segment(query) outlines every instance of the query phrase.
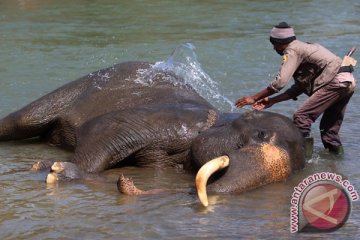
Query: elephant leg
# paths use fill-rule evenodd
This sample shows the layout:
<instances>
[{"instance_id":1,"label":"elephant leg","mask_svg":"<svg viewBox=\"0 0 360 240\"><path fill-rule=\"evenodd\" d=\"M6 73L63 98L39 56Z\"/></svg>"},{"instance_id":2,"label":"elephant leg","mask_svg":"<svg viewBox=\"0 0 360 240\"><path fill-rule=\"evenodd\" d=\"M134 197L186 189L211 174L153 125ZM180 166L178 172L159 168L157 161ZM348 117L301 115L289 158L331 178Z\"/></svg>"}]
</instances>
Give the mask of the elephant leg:
<instances>
[{"instance_id":1,"label":"elephant leg","mask_svg":"<svg viewBox=\"0 0 360 240\"><path fill-rule=\"evenodd\" d=\"M76 132L76 144L75 153L72 162L80 169L81 173L98 173L108 169L116 167L122 164L145 166L153 166L162 167L183 164L187 157L190 145L189 136L195 135L201 130L207 127L207 110L200 111L191 109L189 110L182 108L177 109L173 107L164 109L162 105L146 108L146 107L128 110L113 112L99 116L83 124ZM196 121L198 122L184 131L185 126ZM67 173L62 171L57 174Z\"/></svg>"},{"instance_id":2,"label":"elephant leg","mask_svg":"<svg viewBox=\"0 0 360 240\"><path fill-rule=\"evenodd\" d=\"M69 162L56 162L51 166L51 170L46 179L46 182L51 184L54 183L61 181L72 180L77 179L84 178L83 174L80 170L76 164Z\"/></svg>"},{"instance_id":3,"label":"elephant leg","mask_svg":"<svg viewBox=\"0 0 360 240\"><path fill-rule=\"evenodd\" d=\"M156 139L154 131L142 121L142 117L132 118L130 113L120 112L115 112L100 116L86 123L76 132L77 140L74 157L71 160L71 162L58 162L53 165L50 175L56 175L55 177L51 177L52 181L67 179L79 179L92 174L101 172L107 169L113 168L126 158L143 148Z\"/></svg>"},{"instance_id":4,"label":"elephant leg","mask_svg":"<svg viewBox=\"0 0 360 240\"><path fill-rule=\"evenodd\" d=\"M118 152L117 150L112 148L112 144L110 142L106 145L106 141L102 141L95 143L91 140L91 136L88 140L84 141L76 148L74 158L69 162L55 162L51 167L50 173L48 175L46 181L49 183L54 183L60 181L64 181L80 179L84 180L94 178L94 176L98 176L97 174L118 164L135 151L139 150L142 146L141 144L136 148L128 151L124 149ZM116 137L114 133L114 138Z\"/></svg>"}]
</instances>

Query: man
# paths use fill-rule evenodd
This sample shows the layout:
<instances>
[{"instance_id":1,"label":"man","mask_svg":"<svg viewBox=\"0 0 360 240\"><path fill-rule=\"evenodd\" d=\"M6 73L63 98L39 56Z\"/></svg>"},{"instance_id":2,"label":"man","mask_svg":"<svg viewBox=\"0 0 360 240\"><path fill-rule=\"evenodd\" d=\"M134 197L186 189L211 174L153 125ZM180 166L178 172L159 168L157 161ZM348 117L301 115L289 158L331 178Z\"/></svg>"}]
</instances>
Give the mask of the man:
<instances>
[{"instance_id":1,"label":"man","mask_svg":"<svg viewBox=\"0 0 360 240\"><path fill-rule=\"evenodd\" d=\"M282 22L272 28L270 36L270 40L275 51L283 57L282 65L277 75L268 87L252 96L246 96L239 99L235 102L236 107L240 108L246 105L252 105L254 109L259 110L270 107L274 104L283 101L291 99L296 100L297 96L303 93L307 94L309 97L299 108L294 114L293 119L294 124L299 128L305 139L305 147L307 141L313 141L310 136L311 124L322 114L323 114L320 124L321 137L324 147L334 154L342 154L343 150L339 135L339 131L343 120L346 107L355 89L355 80L352 74L353 66L342 66L343 60L322 46L318 44L307 43L296 40L294 29L285 22ZM267 97L278 92L287 85L292 76L295 82L291 87L284 92L272 98Z\"/></svg>"}]
</instances>

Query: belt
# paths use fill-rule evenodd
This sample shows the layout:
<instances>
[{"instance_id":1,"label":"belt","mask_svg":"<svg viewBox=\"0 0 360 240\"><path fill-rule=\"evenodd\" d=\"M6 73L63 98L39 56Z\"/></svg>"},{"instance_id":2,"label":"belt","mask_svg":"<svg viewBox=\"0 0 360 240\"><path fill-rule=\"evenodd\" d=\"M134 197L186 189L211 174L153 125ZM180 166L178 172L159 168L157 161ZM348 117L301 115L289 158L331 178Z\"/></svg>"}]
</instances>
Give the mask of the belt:
<instances>
[{"instance_id":1,"label":"belt","mask_svg":"<svg viewBox=\"0 0 360 240\"><path fill-rule=\"evenodd\" d=\"M338 69L338 73L347 72L352 73L354 70L353 66L351 65L347 66L341 66L339 70Z\"/></svg>"}]
</instances>

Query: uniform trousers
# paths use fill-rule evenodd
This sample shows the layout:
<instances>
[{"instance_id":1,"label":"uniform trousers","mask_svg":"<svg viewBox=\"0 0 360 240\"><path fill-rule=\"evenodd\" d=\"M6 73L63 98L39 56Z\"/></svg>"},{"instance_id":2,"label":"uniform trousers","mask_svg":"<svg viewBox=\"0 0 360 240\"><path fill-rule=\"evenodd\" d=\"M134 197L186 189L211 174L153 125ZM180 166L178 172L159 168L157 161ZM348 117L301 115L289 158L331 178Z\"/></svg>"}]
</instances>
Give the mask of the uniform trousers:
<instances>
[{"instance_id":1,"label":"uniform trousers","mask_svg":"<svg viewBox=\"0 0 360 240\"><path fill-rule=\"evenodd\" d=\"M320 130L322 142L325 148L338 147L342 145L340 140L339 133L344 117L346 107L355 90L355 79L351 73L338 73L331 81L311 95L299 108L294 114L293 119L294 124L300 129L304 137L310 136L311 128L311 124L323 113L320 124Z\"/></svg>"}]
</instances>

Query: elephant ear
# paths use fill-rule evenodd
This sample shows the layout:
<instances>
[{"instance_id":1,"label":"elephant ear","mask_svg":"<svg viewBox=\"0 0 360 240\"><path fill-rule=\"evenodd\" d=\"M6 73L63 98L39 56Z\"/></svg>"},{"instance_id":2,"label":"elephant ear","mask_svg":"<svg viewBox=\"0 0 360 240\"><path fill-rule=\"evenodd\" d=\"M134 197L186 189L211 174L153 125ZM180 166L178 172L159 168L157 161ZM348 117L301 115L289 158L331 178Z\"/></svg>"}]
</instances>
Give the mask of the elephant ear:
<instances>
[{"instance_id":1,"label":"elephant ear","mask_svg":"<svg viewBox=\"0 0 360 240\"><path fill-rule=\"evenodd\" d=\"M113 167L125 160L136 160L136 164L150 166L156 164L156 166L171 166L184 163L188 153L192 139L200 132L210 127L213 123L213 117L214 113L209 113L208 108L201 108L192 106L174 105L167 105L160 104L109 113L98 117L84 124L77 133L77 142L73 162L77 164L82 170L89 172L99 172Z\"/></svg>"},{"instance_id":2,"label":"elephant ear","mask_svg":"<svg viewBox=\"0 0 360 240\"><path fill-rule=\"evenodd\" d=\"M272 144L253 144L233 152L228 155L229 159L229 166L225 173L221 177L220 179L209 185L208 190L216 192L243 192L268 184L285 180L292 172L291 165L288 153L280 147Z\"/></svg>"},{"instance_id":3,"label":"elephant ear","mask_svg":"<svg viewBox=\"0 0 360 240\"><path fill-rule=\"evenodd\" d=\"M156 132L155 128L144 121L144 112L138 112L134 110L129 111L124 111L114 112L102 115L87 122L76 132L77 140L74 157L72 161L76 164L83 170L87 172L99 172L113 167L135 152L143 148L156 139Z\"/></svg>"}]
</instances>

